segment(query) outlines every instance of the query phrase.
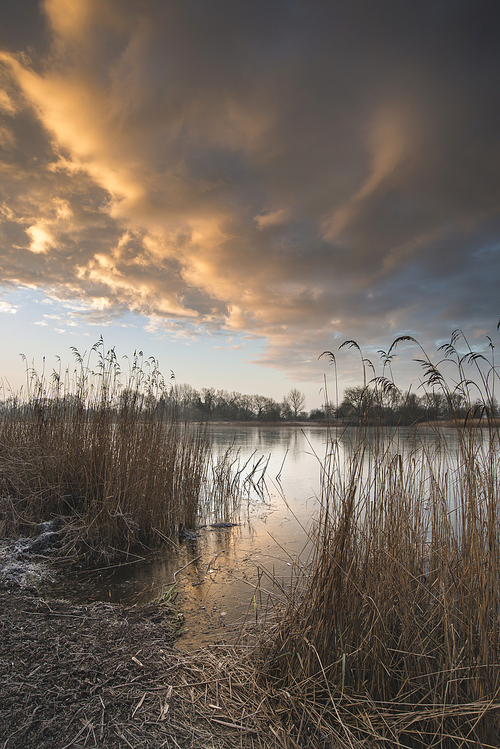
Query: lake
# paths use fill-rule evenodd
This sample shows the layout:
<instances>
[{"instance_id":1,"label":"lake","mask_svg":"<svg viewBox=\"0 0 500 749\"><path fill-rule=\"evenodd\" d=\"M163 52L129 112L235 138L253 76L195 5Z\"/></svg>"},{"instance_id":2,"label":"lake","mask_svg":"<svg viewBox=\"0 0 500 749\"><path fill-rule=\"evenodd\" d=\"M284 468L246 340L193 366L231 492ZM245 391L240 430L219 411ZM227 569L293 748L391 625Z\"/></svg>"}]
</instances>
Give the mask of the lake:
<instances>
[{"instance_id":1,"label":"lake","mask_svg":"<svg viewBox=\"0 0 500 749\"><path fill-rule=\"evenodd\" d=\"M232 447L241 467L248 461L247 472L261 460L253 479L256 485L243 493L238 514L232 520L238 524L230 528L213 528L210 524L198 530L195 540L183 540L177 548L169 547L145 561L85 574L74 581L80 591L80 600L103 600L126 603L149 601L175 583L177 596L175 604L185 616L184 633L179 642L180 647L189 649L232 637L239 625L259 619L270 601L284 599L297 572L307 564L311 549L308 534L320 508L322 472L326 454L334 455L338 465L347 467L349 457L356 448L358 429L345 429L335 434L334 448L329 447L327 427L317 427L212 425L211 432L214 459ZM387 444L383 447L392 455L415 454L424 449L435 453L433 460L442 461L443 434L446 442L445 458L453 463L458 447L458 432L453 429L443 429L438 440L432 430L392 430L387 430ZM363 473L369 473L371 457L367 453L363 463Z\"/></svg>"}]
</instances>

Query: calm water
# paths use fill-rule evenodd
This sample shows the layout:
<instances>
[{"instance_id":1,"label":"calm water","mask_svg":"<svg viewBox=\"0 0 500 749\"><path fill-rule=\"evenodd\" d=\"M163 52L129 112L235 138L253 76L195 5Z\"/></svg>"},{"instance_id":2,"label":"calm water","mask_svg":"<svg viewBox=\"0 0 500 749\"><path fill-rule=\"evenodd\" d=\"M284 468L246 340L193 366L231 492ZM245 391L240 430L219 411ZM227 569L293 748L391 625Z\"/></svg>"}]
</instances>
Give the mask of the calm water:
<instances>
[{"instance_id":1,"label":"calm water","mask_svg":"<svg viewBox=\"0 0 500 749\"><path fill-rule=\"evenodd\" d=\"M237 526L223 529L206 528L199 530L195 541L182 541L178 549L166 549L148 561L114 570L104 570L77 582L85 600L96 599L127 603L152 599L175 582L177 593L176 605L186 616L185 632L179 647L190 648L227 638L241 624L260 616L269 598L279 599L289 587L292 573L300 566L306 565L310 550L307 532L319 510L319 498L321 491L321 469L327 449L327 430L323 427L244 427L220 425L212 428L214 456L223 453L232 445L239 451L241 466L252 456L250 466L263 457L267 465L262 492L253 491L243 496ZM414 440L402 430L389 444L388 450L395 454L415 450ZM352 452L354 430L347 430L339 436L337 449L341 464ZM457 448L457 432L445 429L448 453L452 460ZM426 449L433 449L433 438L430 432Z\"/></svg>"}]
</instances>

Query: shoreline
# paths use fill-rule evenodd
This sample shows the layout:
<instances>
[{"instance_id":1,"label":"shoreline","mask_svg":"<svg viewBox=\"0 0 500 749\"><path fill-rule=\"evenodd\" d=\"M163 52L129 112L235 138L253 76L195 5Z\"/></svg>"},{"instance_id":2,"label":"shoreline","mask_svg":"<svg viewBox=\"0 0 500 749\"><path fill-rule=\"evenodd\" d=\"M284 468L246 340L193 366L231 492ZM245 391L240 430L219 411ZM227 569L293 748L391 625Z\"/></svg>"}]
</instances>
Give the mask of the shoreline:
<instances>
[{"instance_id":1,"label":"shoreline","mask_svg":"<svg viewBox=\"0 0 500 749\"><path fill-rule=\"evenodd\" d=\"M215 704L217 677L211 672L206 680L202 675L204 669L214 670L208 654L187 654L175 648L176 631L183 622L173 609L160 603L129 607L101 602L88 605L76 605L64 600L40 597L32 592L2 588L0 592L0 664L2 675L0 682L0 731L3 749L60 749L64 747L104 746L108 749L157 746L216 746L229 749L235 742L234 733L219 722L234 720L223 711L211 709L206 703L207 692L214 691L207 702ZM213 682L213 690L207 690L207 682Z\"/></svg>"},{"instance_id":2,"label":"shoreline","mask_svg":"<svg viewBox=\"0 0 500 749\"><path fill-rule=\"evenodd\" d=\"M334 421L326 423L326 420L316 421L260 421L256 420L248 421L225 421L209 420L205 422L207 426L228 427L232 428L239 427L248 427L252 428L267 427L303 428L310 427L322 427L326 429L331 429L360 428L357 424L348 424ZM455 421L447 420L420 421L412 424L408 424L396 425L392 424L381 425L376 423L364 425L361 425L361 428L373 428L392 429L401 428L405 429L414 428L465 428L470 427L486 429L492 426L496 427L500 427L500 417L489 421L482 419L470 419L463 423Z\"/></svg>"}]
</instances>

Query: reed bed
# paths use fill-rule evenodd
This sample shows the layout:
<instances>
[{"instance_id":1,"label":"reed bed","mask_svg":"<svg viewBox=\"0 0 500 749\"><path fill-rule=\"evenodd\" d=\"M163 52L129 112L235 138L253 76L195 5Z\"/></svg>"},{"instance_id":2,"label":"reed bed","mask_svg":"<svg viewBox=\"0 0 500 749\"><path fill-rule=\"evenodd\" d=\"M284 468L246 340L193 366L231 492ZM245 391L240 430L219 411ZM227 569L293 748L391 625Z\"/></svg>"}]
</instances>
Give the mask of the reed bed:
<instances>
[{"instance_id":1,"label":"reed bed","mask_svg":"<svg viewBox=\"0 0 500 749\"><path fill-rule=\"evenodd\" d=\"M0 534L5 535L36 533L38 523L60 516L65 519L63 555L74 556L85 562L106 561L118 555L156 546L175 536L180 527L193 528L202 513L210 512L224 520L229 500L219 487L230 485L234 494L238 488L224 473L230 466L229 460L219 466L217 476L212 469L207 425L180 422L168 398L170 388L163 378L154 359L145 361L136 354L127 370L123 371L113 350L106 352L101 340L85 359L75 350L76 366L72 374L53 372L49 378L28 367L26 390L6 400L0 410Z\"/></svg>"},{"instance_id":2,"label":"reed bed","mask_svg":"<svg viewBox=\"0 0 500 749\"><path fill-rule=\"evenodd\" d=\"M500 459L498 422L490 411L494 399L489 389L480 407L483 428L461 416L449 447L450 434L438 426L413 429L401 443L399 430L369 426L352 429L332 426L328 453L323 465L322 509L312 536L314 547L311 576L301 582L274 629L263 644L266 665L262 677L268 688L296 695L296 705L316 716L318 731L332 739L341 724L344 745L439 747L499 746L500 729ZM426 371L432 375L431 386L444 385L426 359ZM492 378L481 372L482 384L491 385Z\"/></svg>"},{"instance_id":3,"label":"reed bed","mask_svg":"<svg viewBox=\"0 0 500 749\"><path fill-rule=\"evenodd\" d=\"M431 392L440 388L457 412L456 429L416 425L401 441L399 429L377 427L363 420L358 428L331 425L327 454L322 464L321 511L310 534L313 550L311 562L285 593L272 623L249 626L238 647L221 647L176 658L171 652L149 681L130 679L126 682L130 720L119 729L130 745L147 746L150 739L166 746L256 747L270 749L453 748L498 747L500 732L500 436L494 397L496 370L471 351L457 355L455 336L444 354L458 365L456 383L451 390L438 368L423 354L424 382ZM51 498L50 513L64 503L76 503L75 518L81 518L80 496L94 505L84 538L90 548L102 514L108 513L103 527L119 528L122 537L138 538L145 494L169 487L190 494L176 470L193 473L192 450L201 454L205 432L186 433L168 417L158 425L158 411L131 413L132 404L148 402L139 394L136 400L122 397L123 419L138 424L137 441L127 442L132 426L122 428L116 417L97 419L98 411L72 402L71 429L79 419L91 421L93 440L85 441L85 430L64 433L69 444L88 445L86 466L98 466L88 484L75 484L74 477L86 474L71 451L71 469L63 474L55 457L65 439L55 440L51 450L36 433L49 434L50 415L33 401L27 414L5 420L0 440L12 448L2 454L2 496L7 520L27 522L23 503ZM169 435L172 452L159 463L177 468L163 473L164 480L141 479L145 455L152 449L160 455ZM219 501L233 491L227 471L242 475L230 453L211 466ZM138 457L118 463L130 482L106 485L94 498L92 488L104 477L113 477L112 463L121 455ZM89 736L107 700L89 706ZM201 495L208 472L203 468L194 482L193 497ZM391 396L391 382L376 377L372 384ZM465 370L465 365L478 366L475 385ZM163 533L156 517L143 527ZM165 521L166 538L180 518ZM142 737L132 720L141 717ZM127 505L136 490L141 500ZM140 431L150 417L153 428ZM30 429L17 427L27 417ZM156 640L153 657L159 665L158 653ZM481 399L469 397L472 387ZM34 440L39 450L27 450ZM149 655L140 654L142 667ZM54 474L40 470L50 465ZM136 455L136 442L144 446Z\"/></svg>"}]
</instances>

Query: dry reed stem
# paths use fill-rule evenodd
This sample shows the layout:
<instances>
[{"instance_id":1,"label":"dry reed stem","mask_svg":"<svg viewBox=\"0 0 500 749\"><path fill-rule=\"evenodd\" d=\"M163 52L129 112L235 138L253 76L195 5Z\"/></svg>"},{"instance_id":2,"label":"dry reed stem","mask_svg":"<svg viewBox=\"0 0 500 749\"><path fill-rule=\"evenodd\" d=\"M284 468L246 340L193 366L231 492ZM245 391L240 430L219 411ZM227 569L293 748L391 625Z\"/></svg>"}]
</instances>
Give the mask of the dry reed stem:
<instances>
[{"instance_id":1,"label":"dry reed stem","mask_svg":"<svg viewBox=\"0 0 500 749\"><path fill-rule=\"evenodd\" d=\"M37 523L61 516L66 519L64 556L91 563L109 561L119 554L127 554L138 546L145 548L157 546L164 538L175 539L180 526L191 528L208 516L215 520L230 520L241 495L244 479L236 466L236 457L229 453L214 463L211 458L207 424L183 424L169 405L169 391L156 368L141 370L136 360L125 383L113 352L104 353L99 345L90 352L97 356L96 372L77 354L79 369L73 382L56 377L48 381L30 370L26 397L15 396L0 409L0 531L4 536L35 533Z\"/></svg>"},{"instance_id":2,"label":"dry reed stem","mask_svg":"<svg viewBox=\"0 0 500 749\"><path fill-rule=\"evenodd\" d=\"M318 521L312 575L298 588L305 592L292 598L266 648L265 678L272 678L278 689L288 692L298 688L297 699L311 689L323 715L344 724L343 741L352 741L349 726L356 725L354 734L359 741L359 707L369 704L367 736L408 746L494 745L499 730L500 652L500 589L499 436L496 428L487 433L474 429L457 431L456 455L451 459L443 434L414 433L414 445L408 452L394 430L348 430L332 435L332 443L325 462L321 515ZM339 711L348 705L353 714L344 718Z\"/></svg>"}]
</instances>

